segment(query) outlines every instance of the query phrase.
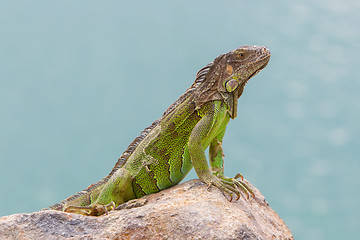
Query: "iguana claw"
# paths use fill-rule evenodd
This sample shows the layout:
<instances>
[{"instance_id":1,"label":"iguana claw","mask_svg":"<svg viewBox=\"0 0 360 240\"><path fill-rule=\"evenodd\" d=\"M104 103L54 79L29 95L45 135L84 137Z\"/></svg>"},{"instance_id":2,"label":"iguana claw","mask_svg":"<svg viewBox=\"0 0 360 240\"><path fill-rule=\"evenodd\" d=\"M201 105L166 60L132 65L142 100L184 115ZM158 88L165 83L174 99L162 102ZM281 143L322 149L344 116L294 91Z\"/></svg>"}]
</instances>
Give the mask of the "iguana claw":
<instances>
[{"instance_id":1,"label":"iguana claw","mask_svg":"<svg viewBox=\"0 0 360 240\"><path fill-rule=\"evenodd\" d=\"M239 173L237 173L234 178L235 179L239 178L240 177L242 181L244 180L243 175Z\"/></svg>"}]
</instances>

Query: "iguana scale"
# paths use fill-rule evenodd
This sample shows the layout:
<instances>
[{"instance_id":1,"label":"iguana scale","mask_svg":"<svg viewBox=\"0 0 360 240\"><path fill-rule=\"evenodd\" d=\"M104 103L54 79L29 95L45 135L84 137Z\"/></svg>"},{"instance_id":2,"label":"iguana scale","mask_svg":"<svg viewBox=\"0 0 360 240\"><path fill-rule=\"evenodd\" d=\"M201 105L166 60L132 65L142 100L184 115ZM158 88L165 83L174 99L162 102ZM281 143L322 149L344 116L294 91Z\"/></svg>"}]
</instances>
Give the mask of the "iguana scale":
<instances>
[{"instance_id":1,"label":"iguana scale","mask_svg":"<svg viewBox=\"0 0 360 240\"><path fill-rule=\"evenodd\" d=\"M86 215L101 215L127 201L166 189L179 183L193 167L199 177L204 183L218 187L222 192L230 195L230 202L234 194L239 198L241 190L247 195L254 195L252 191L243 180L241 175L237 174L234 178L224 177L224 167L222 142L228 122L237 116L237 102L243 91L247 81L266 66L271 55L267 47L253 46L241 46L235 50L219 56L212 62L204 67L197 73L195 81L189 89L164 112L160 119L156 120L148 127L132 142L121 156L108 176L98 182L91 185L86 189L48 208L52 209ZM209 166L204 152L209 146Z\"/></svg>"}]
</instances>

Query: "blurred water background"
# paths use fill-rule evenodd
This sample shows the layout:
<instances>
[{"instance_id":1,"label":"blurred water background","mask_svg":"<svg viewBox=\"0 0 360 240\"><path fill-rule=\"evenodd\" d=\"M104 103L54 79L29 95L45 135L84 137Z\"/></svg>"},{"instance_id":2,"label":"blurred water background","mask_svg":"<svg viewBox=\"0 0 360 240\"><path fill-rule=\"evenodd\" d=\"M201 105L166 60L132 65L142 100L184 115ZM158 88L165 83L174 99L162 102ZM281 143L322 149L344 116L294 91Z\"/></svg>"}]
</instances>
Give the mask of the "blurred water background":
<instances>
[{"instance_id":1,"label":"blurred water background","mask_svg":"<svg viewBox=\"0 0 360 240\"><path fill-rule=\"evenodd\" d=\"M32 212L57 202L99 180L109 173L115 162L131 141L190 86L198 70L219 55L244 44L267 45L273 54L268 67L250 81L239 101L238 118L230 122L224 141L226 175L232 176L239 171L263 192L267 200L292 230L296 239L355 239L359 230L360 167L359 159L360 87L359 58L360 50L360 2L356 0L246 1L242 0L154 1L65 1L1 1L0 12L0 216L24 212ZM186 179L197 178L193 170Z\"/></svg>"}]
</instances>

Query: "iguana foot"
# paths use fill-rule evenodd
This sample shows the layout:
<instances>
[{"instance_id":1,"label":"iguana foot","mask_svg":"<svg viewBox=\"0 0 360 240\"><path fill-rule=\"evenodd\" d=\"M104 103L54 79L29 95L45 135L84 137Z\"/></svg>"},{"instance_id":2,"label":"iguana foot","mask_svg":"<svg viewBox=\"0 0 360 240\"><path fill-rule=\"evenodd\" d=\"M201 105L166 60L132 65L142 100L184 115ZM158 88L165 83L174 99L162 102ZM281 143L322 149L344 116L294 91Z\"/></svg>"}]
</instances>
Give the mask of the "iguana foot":
<instances>
[{"instance_id":1,"label":"iguana foot","mask_svg":"<svg viewBox=\"0 0 360 240\"><path fill-rule=\"evenodd\" d=\"M255 195L251 188L245 183L242 174L239 173L238 172L234 178L231 178L223 176L220 177L222 180L227 181L230 185L234 186L235 184L236 188L236 189L240 189L242 192L246 194L247 198L248 199L249 199L249 195L250 193L252 197L255 198ZM230 194L230 201L232 200L232 196ZM238 195L236 200L240 199Z\"/></svg>"},{"instance_id":2,"label":"iguana foot","mask_svg":"<svg viewBox=\"0 0 360 240\"><path fill-rule=\"evenodd\" d=\"M89 216L99 216L104 214L108 214L108 212L115 209L115 204L113 201L106 205L101 205L97 204L90 206L69 206L64 209L64 212L74 213Z\"/></svg>"},{"instance_id":3,"label":"iguana foot","mask_svg":"<svg viewBox=\"0 0 360 240\"><path fill-rule=\"evenodd\" d=\"M243 176L239 173L233 178L231 178L223 176L218 176L210 175L213 177L208 177L204 182L208 184L210 188L211 185L215 186L221 190L224 195L228 194L230 197L229 201L231 202L235 193L236 197L236 202L240 197L240 191L244 192L246 195L248 200L249 198L249 193L255 199L255 195L251 188L244 182ZM237 178L242 178L240 179Z\"/></svg>"}]
</instances>

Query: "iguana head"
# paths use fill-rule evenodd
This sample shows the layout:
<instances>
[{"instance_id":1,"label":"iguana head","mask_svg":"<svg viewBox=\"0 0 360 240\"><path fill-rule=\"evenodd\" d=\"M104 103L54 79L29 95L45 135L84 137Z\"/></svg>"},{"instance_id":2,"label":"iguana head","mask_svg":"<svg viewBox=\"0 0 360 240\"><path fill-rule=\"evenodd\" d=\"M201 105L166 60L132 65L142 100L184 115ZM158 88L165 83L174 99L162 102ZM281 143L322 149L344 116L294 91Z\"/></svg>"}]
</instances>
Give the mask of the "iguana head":
<instances>
[{"instance_id":1,"label":"iguana head","mask_svg":"<svg viewBox=\"0 0 360 240\"><path fill-rule=\"evenodd\" d=\"M269 61L271 56L270 52L266 47L258 46L242 46L228 53L219 56L212 62L198 72L196 80L192 87L196 89L194 92L193 98L197 107L201 107L201 105L209 101L216 100L223 100L229 107L229 113L232 118L235 118L237 114L237 100L241 95L245 85L251 77L255 75L265 67Z\"/></svg>"},{"instance_id":2,"label":"iguana head","mask_svg":"<svg viewBox=\"0 0 360 240\"><path fill-rule=\"evenodd\" d=\"M241 46L235 50L223 55L224 56L219 56L219 63L220 69L216 69L219 71L220 70L221 79L218 83L223 86L218 86L218 90L230 93L235 91L242 87L243 88L250 78L257 74L260 71L268 64L271 55L269 50L265 47L257 46ZM238 91L238 96L239 98L242 92Z\"/></svg>"}]
</instances>

